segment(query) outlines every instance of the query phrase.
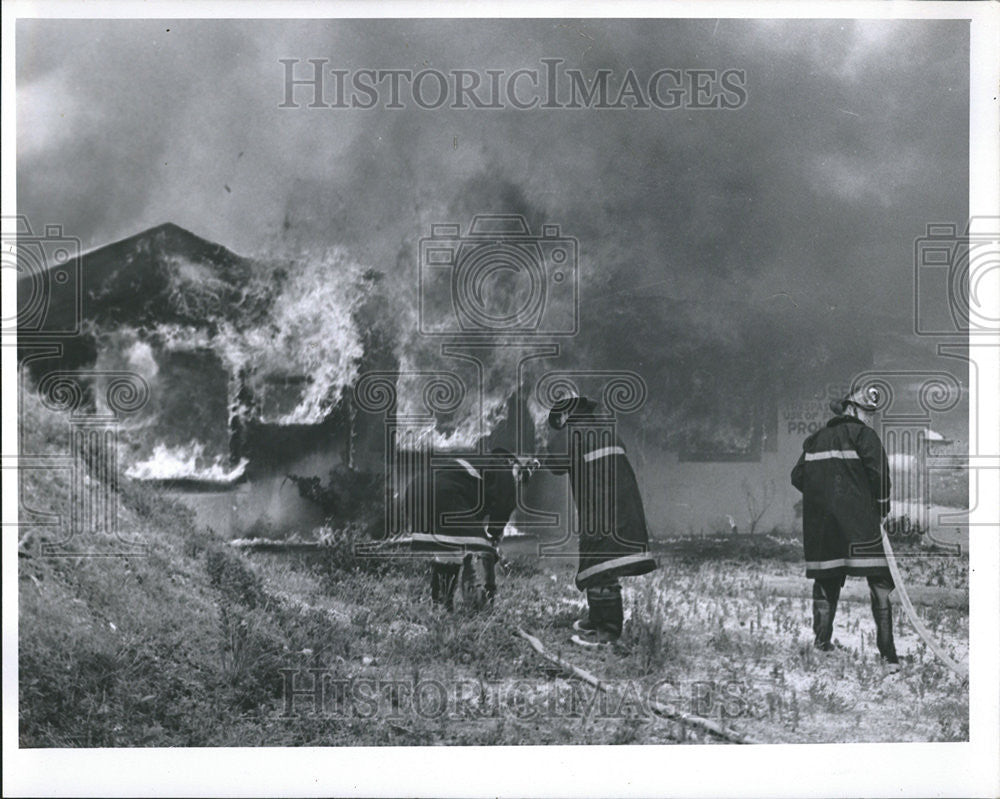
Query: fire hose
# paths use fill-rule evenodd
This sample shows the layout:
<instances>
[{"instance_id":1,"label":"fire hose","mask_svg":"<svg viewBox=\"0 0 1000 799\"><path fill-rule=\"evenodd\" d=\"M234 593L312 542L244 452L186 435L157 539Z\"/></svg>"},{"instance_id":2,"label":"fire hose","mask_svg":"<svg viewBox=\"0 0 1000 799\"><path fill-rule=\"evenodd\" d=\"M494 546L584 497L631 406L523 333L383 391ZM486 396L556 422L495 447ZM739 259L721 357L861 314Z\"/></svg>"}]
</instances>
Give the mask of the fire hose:
<instances>
[{"instance_id":1,"label":"fire hose","mask_svg":"<svg viewBox=\"0 0 1000 799\"><path fill-rule=\"evenodd\" d=\"M678 721L684 725L736 744L756 744L761 742L735 732L711 720L668 707L657 701L652 701L652 705L659 715ZM527 641L538 654L550 662L558 666L566 672L605 693L609 692L609 686L595 675L548 651L538 638L521 628L516 628L516 635Z\"/></svg>"},{"instance_id":2,"label":"fire hose","mask_svg":"<svg viewBox=\"0 0 1000 799\"><path fill-rule=\"evenodd\" d=\"M904 610L910 622L918 634L932 652L936 655L956 674L967 684L969 678L968 669L964 668L954 661L934 639L919 618L906 590L899 568L890 543L888 534L883 523L880 528L884 551L891 575Z\"/></svg>"}]
</instances>

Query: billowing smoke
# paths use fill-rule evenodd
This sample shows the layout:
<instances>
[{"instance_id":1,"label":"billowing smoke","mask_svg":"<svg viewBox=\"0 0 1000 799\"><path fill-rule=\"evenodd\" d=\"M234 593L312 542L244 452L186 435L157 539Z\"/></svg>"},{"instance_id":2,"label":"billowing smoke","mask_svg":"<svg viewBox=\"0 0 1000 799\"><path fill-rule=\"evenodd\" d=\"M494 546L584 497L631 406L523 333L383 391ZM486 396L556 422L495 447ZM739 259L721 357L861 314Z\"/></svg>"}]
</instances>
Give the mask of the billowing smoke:
<instances>
[{"instance_id":1,"label":"billowing smoke","mask_svg":"<svg viewBox=\"0 0 1000 799\"><path fill-rule=\"evenodd\" d=\"M709 434L738 440L761 399L821 378L841 382L870 362L870 331L909 325L913 241L929 222L967 217L968 28L963 22L867 20L489 20L170 21L164 22L21 20L18 24L18 192L21 210L39 222L60 222L87 245L100 244L168 219L263 263L285 263L288 276L271 284L267 317L229 320L211 334L230 365L251 375L281 370L311 377L298 401L272 420L305 422L325 413L356 374L358 353L377 337L405 371L454 370L467 382L480 379L473 362L441 353L440 340L419 336L420 241L437 224L458 224L464 236L476 214L521 214L534 235L551 223L579 244L580 330L553 359L529 362L528 382L549 368L627 369L643 376L650 396L639 418L666 444ZM279 108L284 92L282 59L326 58L345 70L409 68L507 70L534 68L551 56L591 77L598 68L649 75L658 69L738 69L746 73L747 103L739 109L666 111L343 109ZM513 367L531 347L495 347L482 358L482 397L469 396L428 431L441 446L465 444L498 423L517 380ZM401 410L415 408L417 386L401 383Z\"/></svg>"}]
</instances>

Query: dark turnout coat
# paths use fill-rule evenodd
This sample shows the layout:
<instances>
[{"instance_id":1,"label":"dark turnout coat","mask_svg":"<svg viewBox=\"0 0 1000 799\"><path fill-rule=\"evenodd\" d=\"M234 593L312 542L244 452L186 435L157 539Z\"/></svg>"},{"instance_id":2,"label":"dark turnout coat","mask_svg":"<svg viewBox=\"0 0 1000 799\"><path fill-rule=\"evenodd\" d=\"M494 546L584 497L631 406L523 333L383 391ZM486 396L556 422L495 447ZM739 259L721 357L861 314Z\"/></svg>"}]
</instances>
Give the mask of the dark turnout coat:
<instances>
[{"instance_id":1,"label":"dark turnout coat","mask_svg":"<svg viewBox=\"0 0 1000 799\"><path fill-rule=\"evenodd\" d=\"M888 574L888 566L881 542L880 523L889 511L890 481L887 457L879 437L871 428L850 416L837 416L805 440L802 453L791 474L791 482L803 495L803 523L807 577L826 578L844 574L866 576Z\"/></svg>"},{"instance_id":2,"label":"dark turnout coat","mask_svg":"<svg viewBox=\"0 0 1000 799\"><path fill-rule=\"evenodd\" d=\"M462 458L456 458L445 466L435 468L428 493L429 504L421 520L411 520L412 531L411 546L412 551L432 556L439 561L461 561L465 554L478 552L496 554L496 543L516 505L516 484L509 468L484 470L478 469ZM415 481L407 490L411 492L418 489Z\"/></svg>"},{"instance_id":3,"label":"dark turnout coat","mask_svg":"<svg viewBox=\"0 0 1000 799\"><path fill-rule=\"evenodd\" d=\"M635 475L626 455L624 444L610 429L570 423L567 427L569 438L568 464L560 466L552 459L547 459L551 470L557 473L568 473L577 511L577 531L579 535L579 559L576 585L581 590L626 576L635 576L653 571L658 565L648 551L649 537L642 500Z\"/></svg>"}]
</instances>

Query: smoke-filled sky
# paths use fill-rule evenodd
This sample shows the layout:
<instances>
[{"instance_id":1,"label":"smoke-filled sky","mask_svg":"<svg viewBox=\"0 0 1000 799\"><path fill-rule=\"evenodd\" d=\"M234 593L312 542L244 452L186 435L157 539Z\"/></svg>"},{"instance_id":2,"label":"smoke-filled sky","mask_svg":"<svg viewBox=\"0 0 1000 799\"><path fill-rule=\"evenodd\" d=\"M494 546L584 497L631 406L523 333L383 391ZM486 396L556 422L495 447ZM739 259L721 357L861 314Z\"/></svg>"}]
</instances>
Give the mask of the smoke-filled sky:
<instances>
[{"instance_id":1,"label":"smoke-filled sky","mask_svg":"<svg viewBox=\"0 0 1000 799\"><path fill-rule=\"evenodd\" d=\"M614 304L651 291L673 298L733 298L909 316L913 241L930 221L961 221L968 215L968 24L954 21L740 20L607 21L496 20L96 21L21 20L17 23L18 209L38 226L55 221L93 247L169 220L245 255L337 242L367 266L416 272L416 243L434 221L467 221L473 212L517 210L579 238L583 277L615 274ZM278 59L300 59L298 76L305 76L310 58L326 58L337 69L540 70L542 58L559 58L589 78L600 68L611 69L615 86L631 68L643 82L659 69L745 70L746 104L736 110L424 109L341 109L305 108L309 93L298 89L302 108L282 108L285 69Z\"/></svg>"}]
</instances>

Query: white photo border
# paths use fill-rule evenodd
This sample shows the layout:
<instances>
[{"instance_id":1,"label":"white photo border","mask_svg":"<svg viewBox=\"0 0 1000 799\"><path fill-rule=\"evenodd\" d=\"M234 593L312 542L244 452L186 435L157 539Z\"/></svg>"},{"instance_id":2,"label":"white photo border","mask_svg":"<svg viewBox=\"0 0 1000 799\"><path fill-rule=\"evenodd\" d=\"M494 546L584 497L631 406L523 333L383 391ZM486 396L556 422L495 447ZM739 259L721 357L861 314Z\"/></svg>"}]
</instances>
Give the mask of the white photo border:
<instances>
[{"instance_id":1,"label":"white photo border","mask_svg":"<svg viewBox=\"0 0 1000 799\"><path fill-rule=\"evenodd\" d=\"M419 747L397 748L24 750L18 748L17 683L17 557L15 536L3 538L3 778L5 795L85 796L208 795L279 796L361 795L374 796L772 796L1000 796L1000 670L1000 580L1000 506L995 492L982 496L969 521L978 526L971 546L970 611L970 742L950 743L733 746L507 747ZM971 24L970 215L1000 216L997 95L1000 33L1000 5L988 2L693 2L516 2L503 5L436 2L257 2L67 2L60 2L8 2L3 4L3 145L2 150L3 216L16 215L15 85L14 81L15 19L26 17L85 18L105 17L219 18L364 17L725 17L969 19ZM971 353L979 375L979 417L969 428L978 431L978 452L1000 453L998 386L1000 382L1000 337L986 336ZM3 347L3 452L17 451L16 352ZM17 493L4 481L3 522L16 521ZM4 318L15 300L10 269L3 274ZM1000 297L984 300L1000 308Z\"/></svg>"}]
</instances>

